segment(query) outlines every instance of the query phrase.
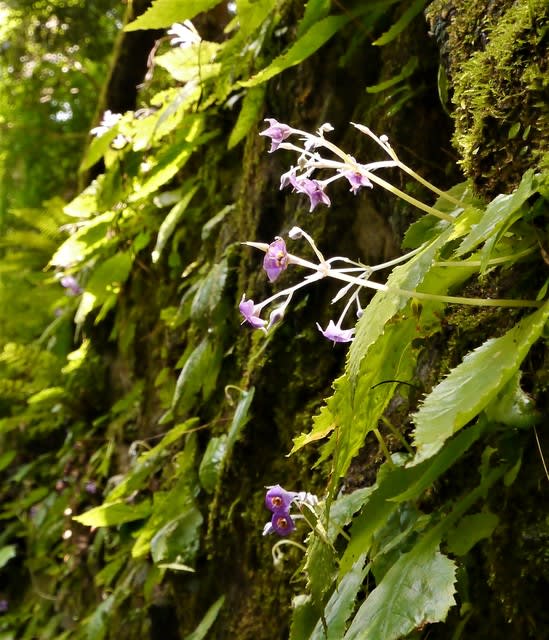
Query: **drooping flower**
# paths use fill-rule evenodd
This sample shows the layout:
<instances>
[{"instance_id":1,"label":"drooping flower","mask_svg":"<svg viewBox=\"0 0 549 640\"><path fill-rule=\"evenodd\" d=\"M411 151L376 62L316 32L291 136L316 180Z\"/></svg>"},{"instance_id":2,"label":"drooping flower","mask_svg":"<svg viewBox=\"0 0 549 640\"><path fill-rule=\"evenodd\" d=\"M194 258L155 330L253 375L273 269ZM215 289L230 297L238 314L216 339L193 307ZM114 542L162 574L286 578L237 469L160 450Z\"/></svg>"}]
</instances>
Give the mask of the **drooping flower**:
<instances>
[{"instance_id":1,"label":"drooping flower","mask_svg":"<svg viewBox=\"0 0 549 640\"><path fill-rule=\"evenodd\" d=\"M331 206L331 202L329 197L324 191L324 185L320 182L318 180L306 178L297 178L293 180L289 178L296 192L306 194L310 200L310 211L311 213L318 204L323 204L327 206Z\"/></svg>"},{"instance_id":2,"label":"drooping flower","mask_svg":"<svg viewBox=\"0 0 549 640\"><path fill-rule=\"evenodd\" d=\"M169 41L172 46L178 46L182 48L188 47L194 44L197 44L202 40L196 29L190 20L186 20L182 23L174 23L168 31L168 35L176 36Z\"/></svg>"},{"instance_id":3,"label":"drooping flower","mask_svg":"<svg viewBox=\"0 0 549 640\"><path fill-rule=\"evenodd\" d=\"M239 309L244 318L243 322L247 322L254 328L262 328L266 325L266 321L259 317L257 308L252 299L246 300L245 298L245 294L243 294L241 301L239 305Z\"/></svg>"},{"instance_id":4,"label":"drooping flower","mask_svg":"<svg viewBox=\"0 0 549 640\"><path fill-rule=\"evenodd\" d=\"M287 267L289 260L285 242L282 238L277 236L274 241L269 246L265 254L263 262L263 267L268 277L270 282L274 282Z\"/></svg>"},{"instance_id":5,"label":"drooping flower","mask_svg":"<svg viewBox=\"0 0 549 640\"><path fill-rule=\"evenodd\" d=\"M319 330L325 338L334 342L341 343L349 342L353 340L355 329L351 329L347 330L342 329L331 320L330 320L326 329L325 330L317 323L316 323Z\"/></svg>"},{"instance_id":6,"label":"drooping flower","mask_svg":"<svg viewBox=\"0 0 549 640\"><path fill-rule=\"evenodd\" d=\"M347 171L342 174L347 179L351 186L350 192L356 195L360 188L365 187L373 188L373 186L369 179L358 172L354 171Z\"/></svg>"},{"instance_id":7,"label":"drooping flower","mask_svg":"<svg viewBox=\"0 0 549 640\"><path fill-rule=\"evenodd\" d=\"M278 484L267 487L268 490L265 497L265 504L268 509L274 513L281 512L289 512L290 505L299 494L297 492L287 491Z\"/></svg>"},{"instance_id":8,"label":"drooping flower","mask_svg":"<svg viewBox=\"0 0 549 640\"><path fill-rule=\"evenodd\" d=\"M266 118L265 121L269 122L269 127L258 135L265 136L271 138L271 146L269 153L274 152L283 141L291 135L291 128L287 125L280 123L275 118Z\"/></svg>"},{"instance_id":9,"label":"drooping flower","mask_svg":"<svg viewBox=\"0 0 549 640\"><path fill-rule=\"evenodd\" d=\"M294 521L288 512L274 512L271 521L272 530L281 536L286 536L293 532L297 528Z\"/></svg>"},{"instance_id":10,"label":"drooping flower","mask_svg":"<svg viewBox=\"0 0 549 640\"><path fill-rule=\"evenodd\" d=\"M66 289L69 295L76 296L80 295L83 291L78 282L74 277L70 275L62 276L59 281L62 286Z\"/></svg>"}]
</instances>

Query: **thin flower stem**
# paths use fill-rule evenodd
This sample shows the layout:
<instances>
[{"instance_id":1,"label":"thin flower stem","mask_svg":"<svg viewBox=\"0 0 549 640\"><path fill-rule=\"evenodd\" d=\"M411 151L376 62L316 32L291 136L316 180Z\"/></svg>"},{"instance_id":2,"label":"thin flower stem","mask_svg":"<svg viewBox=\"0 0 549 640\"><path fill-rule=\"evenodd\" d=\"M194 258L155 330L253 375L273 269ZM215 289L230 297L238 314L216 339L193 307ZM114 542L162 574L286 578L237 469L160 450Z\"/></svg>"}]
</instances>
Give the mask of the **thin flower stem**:
<instances>
[{"instance_id":1,"label":"thin flower stem","mask_svg":"<svg viewBox=\"0 0 549 640\"><path fill-rule=\"evenodd\" d=\"M439 295L391 287L347 274L335 269L326 270L326 265L318 265L293 255L289 254L291 262L319 272L325 276L334 278L349 283L354 283L362 287L370 288L375 290L423 300L428 300L453 304L460 304L483 307L497 307L538 308L542 306L543 302L530 300L500 299L470 298Z\"/></svg>"},{"instance_id":2,"label":"thin flower stem","mask_svg":"<svg viewBox=\"0 0 549 640\"><path fill-rule=\"evenodd\" d=\"M274 544L272 548L273 557L273 559L276 552L275 550L278 550L278 546L279 547L286 545L294 546L305 552L307 551L306 547L302 544L290 539L283 539L285 540L281 540Z\"/></svg>"},{"instance_id":3,"label":"thin flower stem","mask_svg":"<svg viewBox=\"0 0 549 640\"><path fill-rule=\"evenodd\" d=\"M351 124L375 141L392 159L400 169L409 175L439 196L459 207L463 206L463 203L459 200L441 190L411 169L399 159L396 153L387 140L383 141L371 131L368 127L352 122Z\"/></svg>"},{"instance_id":4,"label":"thin flower stem","mask_svg":"<svg viewBox=\"0 0 549 640\"><path fill-rule=\"evenodd\" d=\"M374 183L378 185L421 210L427 213L435 216L452 224L455 224L456 220L451 215L441 212L409 195L392 185L375 174L368 171L357 165L357 171Z\"/></svg>"}]
</instances>

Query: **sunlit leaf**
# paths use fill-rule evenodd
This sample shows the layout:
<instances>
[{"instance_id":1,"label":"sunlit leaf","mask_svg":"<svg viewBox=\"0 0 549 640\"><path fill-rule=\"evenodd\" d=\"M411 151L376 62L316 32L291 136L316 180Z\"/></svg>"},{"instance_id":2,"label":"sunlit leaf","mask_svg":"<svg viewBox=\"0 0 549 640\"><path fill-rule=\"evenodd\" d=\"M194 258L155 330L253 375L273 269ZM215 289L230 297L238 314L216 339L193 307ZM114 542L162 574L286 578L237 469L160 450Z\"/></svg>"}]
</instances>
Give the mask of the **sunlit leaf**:
<instances>
[{"instance_id":1,"label":"sunlit leaf","mask_svg":"<svg viewBox=\"0 0 549 640\"><path fill-rule=\"evenodd\" d=\"M125 27L125 31L133 31L141 29L156 29L169 27L176 22L182 22L188 19L192 19L199 13L207 11L219 4L219 0L185 0L185 3L180 0L154 0L151 6L139 17Z\"/></svg>"},{"instance_id":2,"label":"sunlit leaf","mask_svg":"<svg viewBox=\"0 0 549 640\"><path fill-rule=\"evenodd\" d=\"M84 525L92 527L112 526L143 519L147 517L151 511L151 505L150 501L146 500L137 504L129 504L120 500L102 505L94 508L80 515L72 517L74 520Z\"/></svg>"}]
</instances>

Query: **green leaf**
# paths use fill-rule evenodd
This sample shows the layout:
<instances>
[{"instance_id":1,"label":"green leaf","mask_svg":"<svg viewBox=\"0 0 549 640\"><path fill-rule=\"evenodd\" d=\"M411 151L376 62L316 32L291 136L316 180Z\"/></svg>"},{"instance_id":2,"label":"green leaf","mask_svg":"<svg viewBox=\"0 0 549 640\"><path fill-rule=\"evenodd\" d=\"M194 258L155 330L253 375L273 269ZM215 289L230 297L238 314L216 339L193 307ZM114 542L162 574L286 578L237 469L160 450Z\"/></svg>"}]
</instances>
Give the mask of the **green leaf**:
<instances>
[{"instance_id":1,"label":"green leaf","mask_svg":"<svg viewBox=\"0 0 549 640\"><path fill-rule=\"evenodd\" d=\"M242 86L251 87L261 84L279 74L286 69L299 64L314 53L345 25L349 22L351 16L345 15L338 16L329 16L313 24L308 31L293 44L286 53L279 56L268 66L248 80L240 83Z\"/></svg>"},{"instance_id":2,"label":"green leaf","mask_svg":"<svg viewBox=\"0 0 549 640\"><path fill-rule=\"evenodd\" d=\"M290 455L297 451L308 444L323 439L333 431L337 425L333 415L327 406L323 406L319 414L313 417L313 429L307 433L302 433L294 438L293 442L293 446L290 452ZM340 384L344 384L344 378L339 378L334 383L335 389Z\"/></svg>"},{"instance_id":3,"label":"green leaf","mask_svg":"<svg viewBox=\"0 0 549 640\"><path fill-rule=\"evenodd\" d=\"M0 548L0 570L13 558L17 555L16 550L16 545L8 545Z\"/></svg>"},{"instance_id":4,"label":"green leaf","mask_svg":"<svg viewBox=\"0 0 549 640\"><path fill-rule=\"evenodd\" d=\"M445 379L436 386L423 402L419 410L414 416L415 429L414 438L417 449L414 465L437 453L446 440L470 421L492 401L517 371L533 343L539 338L549 315L549 301L539 310L523 319L503 336L496 339L490 339L465 357L461 364L451 371Z\"/></svg>"},{"instance_id":5,"label":"green leaf","mask_svg":"<svg viewBox=\"0 0 549 640\"><path fill-rule=\"evenodd\" d=\"M193 115L187 116L184 122L188 127L182 127L177 140L172 144L165 147L157 156L157 164L151 169L142 185L138 186L129 198L130 202L141 201L173 178L184 165L197 148L217 135L216 130L203 134L204 120L202 116Z\"/></svg>"},{"instance_id":6,"label":"green leaf","mask_svg":"<svg viewBox=\"0 0 549 640\"><path fill-rule=\"evenodd\" d=\"M79 172L83 172L91 167L99 161L109 149L111 143L118 133L118 126L117 124L100 136L94 137L91 141L79 168Z\"/></svg>"},{"instance_id":7,"label":"green leaf","mask_svg":"<svg viewBox=\"0 0 549 640\"><path fill-rule=\"evenodd\" d=\"M18 452L15 450L4 451L0 456L0 471L2 471L8 467L16 456Z\"/></svg>"},{"instance_id":8,"label":"green leaf","mask_svg":"<svg viewBox=\"0 0 549 640\"><path fill-rule=\"evenodd\" d=\"M172 208L160 226L155 246L151 256L153 263L157 263L166 244L187 208L199 187L199 185L189 181L180 201Z\"/></svg>"},{"instance_id":9,"label":"green leaf","mask_svg":"<svg viewBox=\"0 0 549 640\"><path fill-rule=\"evenodd\" d=\"M314 535L312 541L308 544L305 565L305 571L307 575L307 582L309 590L312 596L313 603L319 612L324 609L324 605L325 597L332 585L337 575L335 554L332 546L328 544L318 535Z\"/></svg>"},{"instance_id":10,"label":"green leaf","mask_svg":"<svg viewBox=\"0 0 549 640\"><path fill-rule=\"evenodd\" d=\"M219 437L212 437L209 441L198 471L201 485L208 493L213 493L217 485L220 474L227 449L227 437L225 434Z\"/></svg>"},{"instance_id":11,"label":"green leaf","mask_svg":"<svg viewBox=\"0 0 549 640\"><path fill-rule=\"evenodd\" d=\"M422 466L423 472L401 493L388 499L391 501L400 502L412 500L416 500L425 490L432 486L436 479L441 476L444 472L466 452L473 443L477 441L486 430L486 422L480 419L476 424L462 431L454 438L448 441L439 453L431 459L430 464Z\"/></svg>"},{"instance_id":12,"label":"green leaf","mask_svg":"<svg viewBox=\"0 0 549 640\"><path fill-rule=\"evenodd\" d=\"M449 227L421 251L404 264L394 268L387 281L388 291L378 291L369 303L357 325L355 338L350 348L346 372L354 385L359 374L361 362L368 352L370 348L383 333L388 322L399 310L407 304L408 298L394 289L415 290L431 267L433 262L441 248L449 239L455 230Z\"/></svg>"},{"instance_id":13,"label":"green leaf","mask_svg":"<svg viewBox=\"0 0 549 640\"><path fill-rule=\"evenodd\" d=\"M237 0L236 5L237 5L236 16L238 22L239 29L238 38L249 38L254 31L263 24L268 17L273 13L274 6L272 0Z\"/></svg>"},{"instance_id":14,"label":"green leaf","mask_svg":"<svg viewBox=\"0 0 549 640\"><path fill-rule=\"evenodd\" d=\"M191 318L194 320L207 319L212 315L221 299L225 284L228 272L227 260L223 259L220 263L214 264L206 277L201 283L193 299L191 307Z\"/></svg>"},{"instance_id":15,"label":"green leaf","mask_svg":"<svg viewBox=\"0 0 549 640\"><path fill-rule=\"evenodd\" d=\"M381 582L369 595L364 603L359 609L343 640L396 640L410 633L419 626L444 620L450 607L454 605L455 581L456 568L454 563L438 551L438 544L416 546L408 553L401 556L385 575Z\"/></svg>"},{"instance_id":16,"label":"green leaf","mask_svg":"<svg viewBox=\"0 0 549 640\"><path fill-rule=\"evenodd\" d=\"M461 519L456 527L449 531L447 537L448 551L453 554L460 556L467 554L474 545L481 540L490 537L499 523L498 516L490 512L484 512L467 516Z\"/></svg>"},{"instance_id":17,"label":"green leaf","mask_svg":"<svg viewBox=\"0 0 549 640\"><path fill-rule=\"evenodd\" d=\"M404 11L396 23L391 26L389 30L372 43L373 45L380 46L386 45L397 37L423 9L427 3L428 0L414 0L410 6Z\"/></svg>"},{"instance_id":18,"label":"green leaf","mask_svg":"<svg viewBox=\"0 0 549 640\"><path fill-rule=\"evenodd\" d=\"M257 121L263 105L266 87L263 85L252 87L246 92L238 118L228 140L227 148L232 149L245 137Z\"/></svg>"},{"instance_id":19,"label":"green leaf","mask_svg":"<svg viewBox=\"0 0 549 640\"><path fill-rule=\"evenodd\" d=\"M207 336L189 355L178 377L171 406L172 412L179 408L184 412L192 402L195 396L201 391L204 399L208 397L214 389L221 362L222 353L217 345Z\"/></svg>"},{"instance_id":20,"label":"green leaf","mask_svg":"<svg viewBox=\"0 0 549 640\"><path fill-rule=\"evenodd\" d=\"M346 573L329 599L325 608L324 614L326 625L326 631L322 622L319 620L310 637L310 640L340 640L344 636L346 624L352 612L359 591L369 570L369 565L365 565L366 559L366 554L362 554L351 568L349 572Z\"/></svg>"},{"instance_id":21,"label":"green leaf","mask_svg":"<svg viewBox=\"0 0 549 640\"><path fill-rule=\"evenodd\" d=\"M107 496L107 501L112 502L120 499L136 491L141 489L165 458L165 452L170 445L176 442L191 429L198 424L198 418L192 418L184 422L173 427L155 447L139 456L132 467L122 480Z\"/></svg>"},{"instance_id":22,"label":"green leaf","mask_svg":"<svg viewBox=\"0 0 549 640\"><path fill-rule=\"evenodd\" d=\"M292 598L292 614L289 640L308 640L317 622L319 616L318 612L314 606L310 595L300 594Z\"/></svg>"},{"instance_id":23,"label":"green leaf","mask_svg":"<svg viewBox=\"0 0 549 640\"><path fill-rule=\"evenodd\" d=\"M500 233L512 219L527 199L537 191L537 184L533 170L528 170L524 175L519 186L511 195L499 195L489 203L480 221L464 239L455 254L460 256L472 250L479 244Z\"/></svg>"},{"instance_id":24,"label":"green leaf","mask_svg":"<svg viewBox=\"0 0 549 640\"><path fill-rule=\"evenodd\" d=\"M297 36L300 37L318 21L325 18L329 13L331 8L331 4L330 0L307 0L303 17L299 23L297 29Z\"/></svg>"},{"instance_id":25,"label":"green leaf","mask_svg":"<svg viewBox=\"0 0 549 640\"><path fill-rule=\"evenodd\" d=\"M419 60L417 56L412 56L405 65L400 73L380 83L366 87L367 93L375 94L386 90L401 82L413 74L418 65Z\"/></svg>"},{"instance_id":26,"label":"green leaf","mask_svg":"<svg viewBox=\"0 0 549 640\"><path fill-rule=\"evenodd\" d=\"M104 640L107 634L109 617L117 602L117 592L115 592L110 595L102 602L97 606L93 613L84 623L85 636L86 640Z\"/></svg>"},{"instance_id":27,"label":"green leaf","mask_svg":"<svg viewBox=\"0 0 549 640\"><path fill-rule=\"evenodd\" d=\"M53 266L66 268L75 265L91 255L95 251L109 243L108 232L114 217L114 212L108 212L93 218L61 244L51 259L50 264Z\"/></svg>"},{"instance_id":28,"label":"green leaf","mask_svg":"<svg viewBox=\"0 0 549 640\"><path fill-rule=\"evenodd\" d=\"M158 29L170 27L174 22L182 22L188 19L194 18L197 14L208 11L221 2L218 0L186 0L182 3L181 0L154 0L151 7L135 20L125 26L124 31L133 31L143 29Z\"/></svg>"},{"instance_id":29,"label":"green leaf","mask_svg":"<svg viewBox=\"0 0 549 640\"><path fill-rule=\"evenodd\" d=\"M186 563L194 560L199 547L200 535L200 530L203 520L201 513L194 505L190 505L183 513L165 524L152 538L150 542L151 555L155 564L173 562Z\"/></svg>"},{"instance_id":30,"label":"green leaf","mask_svg":"<svg viewBox=\"0 0 549 640\"><path fill-rule=\"evenodd\" d=\"M519 370L490 403L485 409L486 416L491 420L508 426L520 428L529 428L540 422L541 418L541 414L536 408L534 400L527 394L522 389L520 385L521 372Z\"/></svg>"},{"instance_id":31,"label":"green leaf","mask_svg":"<svg viewBox=\"0 0 549 640\"><path fill-rule=\"evenodd\" d=\"M220 47L216 42L203 42L183 48L174 48L163 54L155 57L155 62L170 73L174 80L183 83L195 82L184 87L179 93L171 108L172 112L186 103L193 102L200 94L200 88L198 83L219 75L222 65L217 62L213 62ZM163 123L159 122L157 128Z\"/></svg>"},{"instance_id":32,"label":"green leaf","mask_svg":"<svg viewBox=\"0 0 549 640\"><path fill-rule=\"evenodd\" d=\"M73 519L83 525L93 527L112 526L143 519L149 516L151 511L151 503L147 500L133 505L121 501L106 503L90 510L81 515L72 517Z\"/></svg>"},{"instance_id":33,"label":"green leaf","mask_svg":"<svg viewBox=\"0 0 549 640\"><path fill-rule=\"evenodd\" d=\"M75 324L81 324L92 310L100 305L104 305L103 313L114 305L121 286L129 275L133 261L133 256L128 252L121 251L102 262L95 268L86 284L85 291L81 298L80 304L75 315ZM102 314L98 317L98 321L102 318Z\"/></svg>"},{"instance_id":34,"label":"green leaf","mask_svg":"<svg viewBox=\"0 0 549 640\"><path fill-rule=\"evenodd\" d=\"M208 610L199 624L193 632L186 636L184 640L204 640L217 617L221 608L223 607L225 597L221 596Z\"/></svg>"}]
</instances>

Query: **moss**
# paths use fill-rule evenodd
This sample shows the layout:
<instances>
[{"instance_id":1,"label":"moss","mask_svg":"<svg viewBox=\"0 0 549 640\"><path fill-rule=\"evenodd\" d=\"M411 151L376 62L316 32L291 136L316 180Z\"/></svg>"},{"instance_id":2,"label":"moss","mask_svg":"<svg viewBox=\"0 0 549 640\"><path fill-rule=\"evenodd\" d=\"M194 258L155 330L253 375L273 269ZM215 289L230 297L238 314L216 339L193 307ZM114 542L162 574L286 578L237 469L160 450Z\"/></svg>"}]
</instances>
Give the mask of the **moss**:
<instances>
[{"instance_id":1,"label":"moss","mask_svg":"<svg viewBox=\"0 0 549 640\"><path fill-rule=\"evenodd\" d=\"M432 30L438 36L442 46L442 55L453 90L455 130L454 143L461 156L460 163L466 175L472 178L479 192L489 197L501 192L508 192L518 184L523 173L530 167L540 169L548 164L545 150L549 122L546 98L549 85L547 71L547 29L548 7L543 0L490 3L488 8L472 0L460 0L449 4L440 2L432 3L428 13Z\"/></svg>"}]
</instances>

